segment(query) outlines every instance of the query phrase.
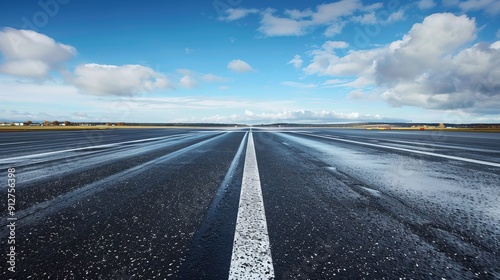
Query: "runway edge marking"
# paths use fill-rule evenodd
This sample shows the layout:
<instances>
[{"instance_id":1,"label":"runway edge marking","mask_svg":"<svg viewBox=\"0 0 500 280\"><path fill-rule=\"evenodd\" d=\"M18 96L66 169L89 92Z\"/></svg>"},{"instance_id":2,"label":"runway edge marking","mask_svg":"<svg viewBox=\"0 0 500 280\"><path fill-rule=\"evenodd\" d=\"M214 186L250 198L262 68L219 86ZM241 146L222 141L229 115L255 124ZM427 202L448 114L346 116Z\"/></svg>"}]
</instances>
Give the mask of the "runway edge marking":
<instances>
[{"instance_id":1,"label":"runway edge marking","mask_svg":"<svg viewBox=\"0 0 500 280\"><path fill-rule=\"evenodd\" d=\"M362 145L389 149L402 151L419 154L449 159L454 160L467 162L479 164L483 165L496 167L500 167L500 163L484 161L466 158L455 156L441 154L430 152L415 150L378 144L368 143L345 139L335 138L307 133L296 133L299 134L321 138L350 143L358 144Z\"/></svg>"},{"instance_id":2,"label":"runway edge marking","mask_svg":"<svg viewBox=\"0 0 500 280\"><path fill-rule=\"evenodd\" d=\"M252 132L250 132L248 138L239 206L229 275L229 279L274 279L274 270L270 247L268 232L260 180Z\"/></svg>"}]
</instances>

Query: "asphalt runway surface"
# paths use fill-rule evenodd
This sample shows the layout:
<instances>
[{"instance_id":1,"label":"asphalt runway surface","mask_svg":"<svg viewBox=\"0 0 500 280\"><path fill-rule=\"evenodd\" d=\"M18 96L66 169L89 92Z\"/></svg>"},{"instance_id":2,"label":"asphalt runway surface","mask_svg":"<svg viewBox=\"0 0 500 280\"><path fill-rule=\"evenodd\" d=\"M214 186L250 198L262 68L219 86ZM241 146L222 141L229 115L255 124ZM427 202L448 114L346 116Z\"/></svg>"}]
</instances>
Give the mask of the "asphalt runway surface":
<instances>
[{"instance_id":1,"label":"asphalt runway surface","mask_svg":"<svg viewBox=\"0 0 500 280\"><path fill-rule=\"evenodd\" d=\"M17 132L0 134L0 191L2 256L0 279L500 279L500 134L429 131L394 131L302 128L284 129L233 128L228 129L123 129L88 131Z\"/></svg>"}]
</instances>

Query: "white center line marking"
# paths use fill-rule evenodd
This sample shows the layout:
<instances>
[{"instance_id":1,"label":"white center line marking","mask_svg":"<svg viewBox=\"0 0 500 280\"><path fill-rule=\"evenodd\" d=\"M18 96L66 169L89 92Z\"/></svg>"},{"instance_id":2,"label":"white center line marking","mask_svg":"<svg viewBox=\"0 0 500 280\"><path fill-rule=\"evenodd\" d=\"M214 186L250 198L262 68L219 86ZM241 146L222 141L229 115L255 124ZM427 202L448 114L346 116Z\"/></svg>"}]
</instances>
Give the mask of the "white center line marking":
<instances>
[{"instance_id":1,"label":"white center line marking","mask_svg":"<svg viewBox=\"0 0 500 280\"><path fill-rule=\"evenodd\" d=\"M229 275L229 279L274 279L274 271L271 253L266 220L261 187L255 150L252 132L250 132L248 139L244 168L238 214Z\"/></svg>"}]
</instances>

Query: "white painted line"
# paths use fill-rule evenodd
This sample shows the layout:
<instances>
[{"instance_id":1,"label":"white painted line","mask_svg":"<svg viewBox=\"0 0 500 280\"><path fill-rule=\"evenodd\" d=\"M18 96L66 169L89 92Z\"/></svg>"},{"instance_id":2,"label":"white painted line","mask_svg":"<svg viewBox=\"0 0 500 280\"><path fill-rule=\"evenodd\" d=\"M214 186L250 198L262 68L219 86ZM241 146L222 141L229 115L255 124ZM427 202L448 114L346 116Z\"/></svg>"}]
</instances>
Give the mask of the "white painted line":
<instances>
[{"instance_id":1,"label":"white painted line","mask_svg":"<svg viewBox=\"0 0 500 280\"><path fill-rule=\"evenodd\" d=\"M202 141L172 152L155 159L151 160L111 175L102 179L65 193L50 200L46 200L30 207L16 212L16 216L23 225L28 225L36 224L44 220L43 218L56 212L66 207L73 205L77 202L93 195L109 187L115 186L121 182L126 181L130 178L136 177L146 169L168 162L183 154L194 150L224 136L226 132L219 135ZM0 229L4 228L6 224L0 218ZM0 231L0 239L4 237L1 230Z\"/></svg>"},{"instance_id":2,"label":"white painted line","mask_svg":"<svg viewBox=\"0 0 500 280\"><path fill-rule=\"evenodd\" d=\"M256 156L252 132L250 132L248 139L245 160L238 214L229 275L229 279L274 279L274 270L271 253L264 206Z\"/></svg>"},{"instance_id":3,"label":"white painted line","mask_svg":"<svg viewBox=\"0 0 500 280\"><path fill-rule=\"evenodd\" d=\"M9 163L13 161L17 161L21 159L25 159L34 158L63 153L77 151L97 149L114 147L126 144L145 142L178 137L188 136L194 133L188 133L186 134L182 134L165 136L152 138L142 139L115 143L105 144L92 146L88 146L77 148L61 150L43 153L26 155L9 158L7 158L0 160L0 163Z\"/></svg>"},{"instance_id":4,"label":"white painted line","mask_svg":"<svg viewBox=\"0 0 500 280\"><path fill-rule=\"evenodd\" d=\"M468 147L464 146L446 145L432 143L424 142L419 142L405 141L399 140L385 139L369 138L365 138L367 139L374 140L382 142L392 142L396 143L409 144L414 146L423 147L429 146L432 147L436 147L461 150L474 151L492 153L500 153L500 150L484 149Z\"/></svg>"},{"instance_id":5,"label":"white painted line","mask_svg":"<svg viewBox=\"0 0 500 280\"><path fill-rule=\"evenodd\" d=\"M484 161L454 156L441 154L436 153L410 149L391 146L377 144L361 142L352 140L342 139L329 137L307 133L299 133L301 134L316 137L324 138L339 141L357 144L368 146L383 148L391 149L396 150L425 155L443 158L461 161L473 163L490 166L496 167L500 167L500 163Z\"/></svg>"}]
</instances>

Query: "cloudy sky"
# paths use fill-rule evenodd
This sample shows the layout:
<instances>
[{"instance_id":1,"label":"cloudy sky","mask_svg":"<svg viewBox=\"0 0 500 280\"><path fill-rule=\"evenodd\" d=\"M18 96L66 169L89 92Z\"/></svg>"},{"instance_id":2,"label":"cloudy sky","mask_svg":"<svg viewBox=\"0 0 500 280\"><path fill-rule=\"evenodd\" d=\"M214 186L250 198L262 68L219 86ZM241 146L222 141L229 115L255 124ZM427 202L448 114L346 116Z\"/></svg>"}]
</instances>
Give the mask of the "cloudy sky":
<instances>
[{"instance_id":1,"label":"cloudy sky","mask_svg":"<svg viewBox=\"0 0 500 280\"><path fill-rule=\"evenodd\" d=\"M262 123L281 122L317 123L321 122L392 121L466 123L471 122L500 122L500 0L429 0L411 1L393 0L377 1L345 0L337 1L273 0L261 1L239 0L146 1L48 0L5 0L0 2L0 121L53 120L85 121Z\"/></svg>"}]
</instances>

